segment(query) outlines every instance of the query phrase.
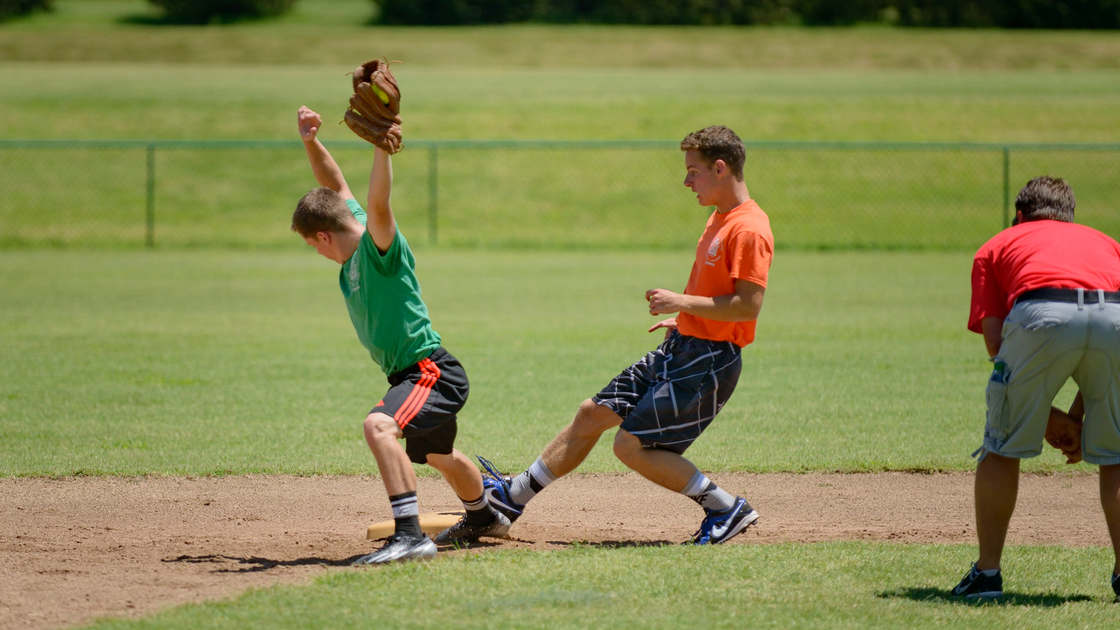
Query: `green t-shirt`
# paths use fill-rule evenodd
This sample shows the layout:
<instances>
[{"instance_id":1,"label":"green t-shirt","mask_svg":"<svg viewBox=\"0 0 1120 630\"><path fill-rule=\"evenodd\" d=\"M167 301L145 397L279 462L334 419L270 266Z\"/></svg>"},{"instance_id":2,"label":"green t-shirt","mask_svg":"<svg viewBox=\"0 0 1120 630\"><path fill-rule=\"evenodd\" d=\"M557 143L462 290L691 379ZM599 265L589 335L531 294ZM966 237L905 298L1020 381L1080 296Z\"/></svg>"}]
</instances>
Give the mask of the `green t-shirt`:
<instances>
[{"instance_id":1,"label":"green t-shirt","mask_svg":"<svg viewBox=\"0 0 1120 630\"><path fill-rule=\"evenodd\" d=\"M339 281L351 319L361 342L387 375L408 367L427 357L441 345L441 338L432 328L427 308L421 297L421 289L415 274L415 258L399 228L388 251L383 254L379 252L368 231L363 233L358 249L342 266ZM356 200L348 199L347 204L361 225L366 225L367 215Z\"/></svg>"}]
</instances>

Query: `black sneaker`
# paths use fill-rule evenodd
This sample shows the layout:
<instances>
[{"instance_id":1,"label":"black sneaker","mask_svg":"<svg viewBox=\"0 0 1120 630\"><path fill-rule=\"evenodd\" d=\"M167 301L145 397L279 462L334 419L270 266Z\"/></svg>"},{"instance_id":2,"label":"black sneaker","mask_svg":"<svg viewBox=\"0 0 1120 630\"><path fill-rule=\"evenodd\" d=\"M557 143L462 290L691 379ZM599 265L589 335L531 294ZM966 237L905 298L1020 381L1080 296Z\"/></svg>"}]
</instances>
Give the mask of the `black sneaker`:
<instances>
[{"instance_id":1,"label":"black sneaker","mask_svg":"<svg viewBox=\"0 0 1120 630\"><path fill-rule=\"evenodd\" d=\"M1120 575L1113 575L1111 579L1111 585L1116 597L1114 600L1114 602L1120 603Z\"/></svg>"},{"instance_id":2,"label":"black sneaker","mask_svg":"<svg viewBox=\"0 0 1120 630\"><path fill-rule=\"evenodd\" d=\"M968 599L982 599L997 598L1003 596L1002 585L1002 573L998 572L992 576L985 575L976 569L975 562L958 585L952 590L951 595L957 597L964 597Z\"/></svg>"},{"instance_id":3,"label":"black sneaker","mask_svg":"<svg viewBox=\"0 0 1120 630\"><path fill-rule=\"evenodd\" d=\"M507 538L511 524L508 518L497 510L492 508L491 511L494 515L494 519L490 524L483 526L473 526L468 523L466 514L455 524L439 533L433 541L437 544L443 544L473 542L482 537Z\"/></svg>"},{"instance_id":4,"label":"black sneaker","mask_svg":"<svg viewBox=\"0 0 1120 630\"><path fill-rule=\"evenodd\" d=\"M425 535L419 538L404 534L395 534L389 537L382 548L355 561L352 565L357 566L376 564L383 564L398 561L417 559L430 559L436 557L437 551L435 543Z\"/></svg>"},{"instance_id":5,"label":"black sneaker","mask_svg":"<svg viewBox=\"0 0 1120 630\"><path fill-rule=\"evenodd\" d=\"M512 478L503 474L489 461L480 456L476 456L488 475L483 477L483 484L484 492L490 505L505 516L511 524L517 520L525 507L513 501L511 495L511 486Z\"/></svg>"}]
</instances>

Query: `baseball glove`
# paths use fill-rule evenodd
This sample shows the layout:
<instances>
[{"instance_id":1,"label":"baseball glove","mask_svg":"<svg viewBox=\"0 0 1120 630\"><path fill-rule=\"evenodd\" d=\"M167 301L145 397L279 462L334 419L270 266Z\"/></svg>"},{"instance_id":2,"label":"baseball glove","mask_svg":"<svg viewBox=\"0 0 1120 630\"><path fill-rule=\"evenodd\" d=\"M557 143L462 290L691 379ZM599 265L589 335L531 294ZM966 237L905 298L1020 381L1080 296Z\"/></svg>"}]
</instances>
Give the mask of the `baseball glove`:
<instances>
[{"instance_id":1,"label":"baseball glove","mask_svg":"<svg viewBox=\"0 0 1120 630\"><path fill-rule=\"evenodd\" d=\"M387 60L373 59L366 62L354 70L353 75L354 94L350 98L350 106L344 115L345 122L356 135L391 154L398 152L404 146L399 113L400 93L398 85L391 71Z\"/></svg>"},{"instance_id":2,"label":"baseball glove","mask_svg":"<svg viewBox=\"0 0 1120 630\"><path fill-rule=\"evenodd\" d=\"M1083 426L1083 421L1052 406L1044 436L1046 441L1053 447L1061 451L1067 458L1067 464L1079 463L1082 459L1081 439Z\"/></svg>"}]
</instances>

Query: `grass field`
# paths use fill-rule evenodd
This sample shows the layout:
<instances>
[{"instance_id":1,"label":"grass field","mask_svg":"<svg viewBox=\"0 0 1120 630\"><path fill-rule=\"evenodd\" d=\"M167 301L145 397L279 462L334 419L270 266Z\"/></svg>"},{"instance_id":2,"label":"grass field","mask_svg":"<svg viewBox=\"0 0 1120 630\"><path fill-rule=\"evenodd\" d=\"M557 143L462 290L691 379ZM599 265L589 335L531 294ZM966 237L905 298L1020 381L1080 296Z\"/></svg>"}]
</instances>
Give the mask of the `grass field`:
<instances>
[{"instance_id":1,"label":"grass field","mask_svg":"<svg viewBox=\"0 0 1120 630\"><path fill-rule=\"evenodd\" d=\"M367 57L372 42L390 54L417 64L473 66L666 68L711 65L729 67L835 69L839 68L1037 70L1120 69L1120 40L1111 31L1073 32L868 28L685 28L510 26L474 28L372 28L365 25L373 9L367 0L300 0L291 14L281 19L219 27L144 27L154 13L144 0L55 0L56 11L3 25L6 35L0 43L0 58L7 60L113 61L138 59L178 63L190 60L224 63L275 64L345 62Z\"/></svg>"},{"instance_id":2,"label":"grass field","mask_svg":"<svg viewBox=\"0 0 1120 630\"><path fill-rule=\"evenodd\" d=\"M8 88L0 100L7 115L0 123L0 138L289 138L294 109L301 103L325 109L344 100L349 84L340 77L359 60L378 53L406 62L395 68L405 89L408 132L412 138L676 138L719 117L748 139L994 141L1118 141L1116 105L1120 92L1120 36L1110 32L961 31L908 29L632 28L524 26L483 28L372 28L359 25L372 6L363 0L301 0L294 15L279 21L217 27L152 27L119 22L148 10L142 1L58 0L58 10L0 26L0 76ZM58 90L61 76L70 90Z\"/></svg>"},{"instance_id":3,"label":"grass field","mask_svg":"<svg viewBox=\"0 0 1120 630\"><path fill-rule=\"evenodd\" d=\"M1019 548L1005 570L1016 579L1005 582L1006 595L999 604L968 604L949 598L945 575L961 574L972 559L972 550L962 546L909 546L857 543L824 543L812 545L736 546L723 548L646 547L614 549L575 545L571 550L551 553L502 552L460 556L435 563L400 565L369 571L336 570L303 588L278 588L250 593L233 601L184 607L138 622L102 622L93 628L240 628L266 625L282 630L301 628L368 628L371 624L399 628L591 628L930 628L994 628L1106 627L1114 623L1115 611L1104 576L1085 567L1104 566L1109 552L1097 549Z\"/></svg>"},{"instance_id":4,"label":"grass field","mask_svg":"<svg viewBox=\"0 0 1120 630\"><path fill-rule=\"evenodd\" d=\"M338 293L336 266L307 250L297 253L186 252L182 253L0 252L0 309L2 354L0 365L0 469L2 475L126 474L369 473L373 464L362 446L359 422L385 391L384 378L355 340ZM756 345L749 346L739 390L703 442L689 453L706 470L783 471L816 470L967 470L974 464L968 454L980 443L987 364L980 337L967 332L969 254L787 253L777 256ZM421 250L419 272L438 332L469 368L474 390L459 433L465 452L485 454L511 468L529 464L580 403L658 342L642 299L646 288L683 286L691 258L688 253L492 253ZM586 471L622 471L607 445L600 445L582 469ZM1030 470L1065 469L1055 451L1026 464Z\"/></svg>"},{"instance_id":5,"label":"grass field","mask_svg":"<svg viewBox=\"0 0 1120 630\"><path fill-rule=\"evenodd\" d=\"M0 139L293 139L294 110L304 103L338 119L349 88L344 72L374 52L405 60L396 70L405 91L406 135L414 139L673 139L714 122L730 125L748 140L964 142L1120 142L1120 39L1113 33L1029 33L888 29L649 29L533 26L457 29L386 29L361 26L369 2L300 2L298 12L283 20L223 27L157 27L121 22L146 11L146 2L59 1L57 12L0 26L0 109ZM441 243L469 247L689 248L691 217L680 183L679 155L667 151L444 151L439 159ZM746 174L753 194L774 218L782 247L973 249L1003 225L1002 153L998 152L754 150ZM0 150L0 245L139 246L144 239L146 157L143 150ZM164 246L290 247L293 239L271 217L311 185L298 151L182 151L161 152L156 159L157 242ZM1067 176L1078 193L1082 221L1106 231L1120 230L1116 212L1120 153L1015 152L1009 172L1013 188L1043 171ZM398 156L398 200L411 210L428 207L428 154L414 149ZM369 158L340 154L353 181L361 181ZM352 135L343 127L327 124L321 134L327 145ZM414 212L413 241L426 237L426 217Z\"/></svg>"},{"instance_id":6,"label":"grass field","mask_svg":"<svg viewBox=\"0 0 1120 630\"><path fill-rule=\"evenodd\" d=\"M409 90L407 133L422 138L670 139L663 149L444 149L439 158L439 221L443 244L466 246L686 248L692 244L691 199L680 186L681 164L670 140L715 121L726 122L748 139L954 141L1117 141L1120 82L1113 72L972 74L843 72L839 74L669 70L533 71L509 67L462 71L401 67L401 81ZM781 247L973 249L1003 225L1003 154L999 151L866 151L803 149L752 149L745 173L753 194L773 217ZM328 115L345 99L348 82L322 67L88 64L62 99L47 79L69 66L54 62L0 64L0 80L14 87L0 98L9 115L0 122L0 138L293 138L293 112L304 102ZM143 149L0 149L3 244L140 245L144 238L146 156ZM291 247L294 242L283 225L270 219L312 186L300 149L160 150L155 161L156 241L163 246ZM1033 175L1049 172L1069 177L1078 193L1080 221L1110 232L1120 229L1116 213L1120 152L1016 151L1009 162L1012 191ZM397 156L397 200L417 221L407 226L417 242L426 237L430 155L414 148ZM363 182L370 158L356 149L337 153L355 187ZM329 123L321 134L328 146L350 137L349 130ZM682 94L666 97L664 83L667 74L685 88Z\"/></svg>"},{"instance_id":7,"label":"grass field","mask_svg":"<svg viewBox=\"0 0 1120 630\"><path fill-rule=\"evenodd\" d=\"M683 171L680 153L669 143L652 148L442 148L438 150L438 243L462 247L625 250L644 249L691 249L699 222L707 213L680 183ZM1002 154L999 150L881 150L752 148L746 174L752 195L770 215L780 249L928 249L973 250L1004 226ZM286 148L158 149L154 155L154 242L160 248L213 247L292 249L303 247L282 219L313 184L301 147ZM6 202L0 210L0 246L47 244L68 247L142 247L145 241L146 155L143 145L134 148L0 149L0 170L13 180L0 196ZM1016 151L1009 174L1016 186L1038 173L1058 173L1070 178L1078 195L1078 221L1110 233L1120 232L1120 217L1113 210L1120 197L1113 183L1120 174L1120 152ZM431 156L429 148L409 149L395 157L394 207L413 243L431 245ZM370 161L369 150L333 147L357 195L363 196ZM62 170L69 185L50 186Z\"/></svg>"},{"instance_id":8,"label":"grass field","mask_svg":"<svg viewBox=\"0 0 1120 630\"><path fill-rule=\"evenodd\" d=\"M561 28L389 29L364 26L370 3L302 0L292 16L262 23L195 28L144 25L151 12L143 1L57 0L58 11L0 25L0 139L294 139L294 112L301 103L340 115L351 66L375 53L401 59L408 135L414 139L676 139L709 123L727 123L748 140L999 142L1120 142L1120 36L1116 33L830 29ZM302 247L285 225L291 204L311 183L297 151L159 153L157 243L173 251L0 251L0 476L372 473L359 422L385 389L383 377L355 340L336 288L336 266ZM980 337L966 332L970 247L1001 227L1000 155L952 153L932 162L907 154L757 152L748 163L748 184L772 217L781 247L826 235L852 248L871 222L906 239L950 239L952 252L778 252L756 344L748 348L738 393L690 455L705 471L968 470L981 437L986 363ZM365 572L332 571L311 586L265 589L232 601L180 608L138 622L104 622L97 627L280 627L532 627L933 627L1060 628L1111 624L1103 549L1015 548L1007 560L1009 595L1001 606L961 606L945 596L975 555L973 547L831 543L706 549L591 547L548 553L500 551ZM488 172L441 154L442 245L521 246L520 251L431 247L426 240L427 153L407 150L396 159L401 226L417 248L425 297L446 344L468 367L474 389L460 429L460 447L514 469L529 463L584 399L655 343L641 297L648 287L683 287L702 212L679 185L678 154L620 161L611 154L483 155ZM142 243L145 157L142 151L0 151L0 245L82 244L107 234ZM1080 219L1116 234L1117 154L1039 153L1012 157L1012 183L1046 171L1072 177ZM352 185L364 180L367 157L348 149L338 153ZM581 470L620 471L608 445L599 445ZM1032 471L1071 470L1049 449L1024 467ZM602 235L625 230L631 245L664 247L663 251L636 250ZM530 251L543 238L584 251ZM325 125L327 145L350 136L344 128ZM510 230L513 238L479 226L481 216Z\"/></svg>"}]
</instances>

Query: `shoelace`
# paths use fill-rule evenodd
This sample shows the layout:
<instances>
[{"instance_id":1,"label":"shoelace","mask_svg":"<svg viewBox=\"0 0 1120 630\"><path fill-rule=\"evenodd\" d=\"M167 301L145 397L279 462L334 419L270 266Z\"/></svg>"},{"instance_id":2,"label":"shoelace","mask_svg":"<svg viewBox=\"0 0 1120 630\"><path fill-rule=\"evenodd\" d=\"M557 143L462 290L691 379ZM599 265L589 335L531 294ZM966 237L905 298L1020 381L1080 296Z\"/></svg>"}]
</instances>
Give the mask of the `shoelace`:
<instances>
[{"instance_id":1,"label":"shoelace","mask_svg":"<svg viewBox=\"0 0 1120 630\"><path fill-rule=\"evenodd\" d=\"M480 456L476 456L476 457L487 473L498 482L505 483L504 475L488 460Z\"/></svg>"},{"instance_id":2,"label":"shoelace","mask_svg":"<svg viewBox=\"0 0 1120 630\"><path fill-rule=\"evenodd\" d=\"M716 520L713 513L708 513L703 520L698 531L694 533L692 539L697 543L703 543L710 540L711 536L711 532Z\"/></svg>"},{"instance_id":3,"label":"shoelace","mask_svg":"<svg viewBox=\"0 0 1120 630\"><path fill-rule=\"evenodd\" d=\"M395 533L385 539L385 544L377 551L382 551L399 542L403 537Z\"/></svg>"}]
</instances>

